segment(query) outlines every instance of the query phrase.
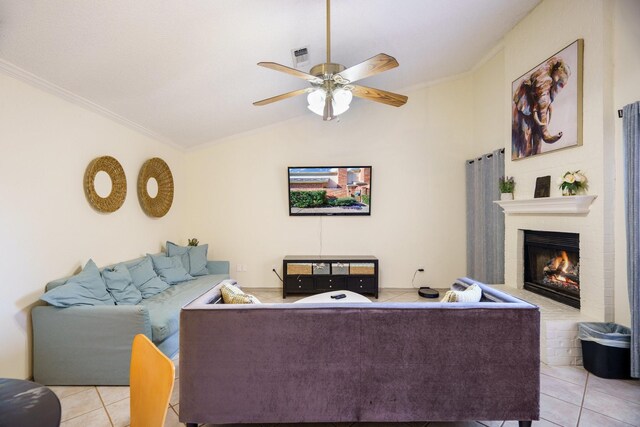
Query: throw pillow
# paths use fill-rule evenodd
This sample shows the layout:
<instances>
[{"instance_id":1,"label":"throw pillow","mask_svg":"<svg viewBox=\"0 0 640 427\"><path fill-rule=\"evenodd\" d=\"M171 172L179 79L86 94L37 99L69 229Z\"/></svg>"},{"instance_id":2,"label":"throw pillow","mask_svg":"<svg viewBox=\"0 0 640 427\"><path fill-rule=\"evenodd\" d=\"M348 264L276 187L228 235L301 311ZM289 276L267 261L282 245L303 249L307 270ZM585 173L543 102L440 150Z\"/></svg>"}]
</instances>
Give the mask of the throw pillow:
<instances>
[{"instance_id":1,"label":"throw pillow","mask_svg":"<svg viewBox=\"0 0 640 427\"><path fill-rule=\"evenodd\" d=\"M450 290L446 292L441 302L479 302L482 296L482 290L477 284L473 284L463 291Z\"/></svg>"},{"instance_id":2,"label":"throw pillow","mask_svg":"<svg viewBox=\"0 0 640 427\"><path fill-rule=\"evenodd\" d=\"M121 263L111 267L105 268L102 272L102 277L106 285L107 289L118 305L134 305L139 303L142 299L142 294L133 284L133 280L125 264Z\"/></svg>"},{"instance_id":3,"label":"throw pillow","mask_svg":"<svg viewBox=\"0 0 640 427\"><path fill-rule=\"evenodd\" d=\"M167 256L171 257L176 256L180 256L184 267L187 271L187 272L193 276L200 276L209 274L206 266L207 260L208 244L196 246L180 246L168 241L166 242Z\"/></svg>"},{"instance_id":4,"label":"throw pillow","mask_svg":"<svg viewBox=\"0 0 640 427\"><path fill-rule=\"evenodd\" d=\"M149 255L151 258L153 263L154 269L160 278L165 282L171 285L194 279L184 268L180 256L174 256L170 257L162 254L160 255Z\"/></svg>"},{"instance_id":5,"label":"throw pillow","mask_svg":"<svg viewBox=\"0 0 640 427\"><path fill-rule=\"evenodd\" d=\"M54 306L59 307L106 305L114 305L115 302L107 290L106 286L95 263L90 259L80 273L68 279L64 285L55 288L42 295L40 299Z\"/></svg>"},{"instance_id":6,"label":"throw pillow","mask_svg":"<svg viewBox=\"0 0 640 427\"><path fill-rule=\"evenodd\" d=\"M255 296L245 293L237 287L233 285L229 284L222 284L221 290L222 298L225 304L259 304L260 302Z\"/></svg>"},{"instance_id":7,"label":"throw pillow","mask_svg":"<svg viewBox=\"0 0 640 427\"><path fill-rule=\"evenodd\" d=\"M161 292L169 288L169 285L161 280L153 269L153 265L150 256L146 256L140 261L127 267L133 280L133 284L141 293L143 299L148 298Z\"/></svg>"}]
</instances>

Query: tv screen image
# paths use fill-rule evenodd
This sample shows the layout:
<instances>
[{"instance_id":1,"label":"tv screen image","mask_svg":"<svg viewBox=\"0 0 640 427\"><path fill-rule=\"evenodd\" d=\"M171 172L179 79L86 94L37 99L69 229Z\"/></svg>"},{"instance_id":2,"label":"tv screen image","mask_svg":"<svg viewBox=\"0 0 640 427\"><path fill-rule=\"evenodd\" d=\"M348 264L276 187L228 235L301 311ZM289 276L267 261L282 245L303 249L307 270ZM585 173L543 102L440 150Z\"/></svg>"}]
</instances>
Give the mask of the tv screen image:
<instances>
[{"instance_id":1,"label":"tv screen image","mask_svg":"<svg viewBox=\"0 0 640 427\"><path fill-rule=\"evenodd\" d=\"M289 212L290 216L301 215L370 215L371 209L371 166L342 166L338 167L288 167L289 196Z\"/></svg>"}]
</instances>

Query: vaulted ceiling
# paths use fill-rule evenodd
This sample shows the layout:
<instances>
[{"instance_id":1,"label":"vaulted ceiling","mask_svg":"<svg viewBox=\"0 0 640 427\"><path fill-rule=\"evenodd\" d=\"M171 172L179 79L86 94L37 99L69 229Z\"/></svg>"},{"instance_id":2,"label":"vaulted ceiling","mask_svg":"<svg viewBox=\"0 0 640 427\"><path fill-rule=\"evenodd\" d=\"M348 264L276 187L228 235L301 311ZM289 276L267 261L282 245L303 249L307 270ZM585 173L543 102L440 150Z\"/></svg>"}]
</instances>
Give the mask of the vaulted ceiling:
<instances>
[{"instance_id":1,"label":"vaulted ceiling","mask_svg":"<svg viewBox=\"0 0 640 427\"><path fill-rule=\"evenodd\" d=\"M268 106L254 107L251 102L307 86L304 81L256 66L258 61L274 61L293 67L291 49L308 46L311 66L325 61L325 0L1 0L0 5L0 67L28 75L90 102L166 140L189 147L308 113L304 97L286 100ZM511 28L541 0L332 0L332 61L350 67L382 51L393 56L401 63L398 68L365 80L362 84L392 91L468 71L489 52ZM355 99L351 108L358 108L368 101ZM380 105L375 108L394 108Z\"/></svg>"}]
</instances>

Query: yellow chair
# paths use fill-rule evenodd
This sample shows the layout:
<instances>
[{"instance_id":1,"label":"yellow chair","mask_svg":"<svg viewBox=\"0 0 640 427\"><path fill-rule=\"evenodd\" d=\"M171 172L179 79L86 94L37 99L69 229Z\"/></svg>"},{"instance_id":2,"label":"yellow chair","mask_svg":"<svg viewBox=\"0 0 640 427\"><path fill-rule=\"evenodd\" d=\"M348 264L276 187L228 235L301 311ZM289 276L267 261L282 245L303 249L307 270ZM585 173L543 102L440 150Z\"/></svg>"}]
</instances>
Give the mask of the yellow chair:
<instances>
[{"instance_id":1,"label":"yellow chair","mask_svg":"<svg viewBox=\"0 0 640 427\"><path fill-rule=\"evenodd\" d=\"M130 369L130 427L160 427L164 425L168 407L174 384L175 370L173 362L166 356L143 334L139 334L134 337L132 348L132 353Z\"/></svg>"}]
</instances>

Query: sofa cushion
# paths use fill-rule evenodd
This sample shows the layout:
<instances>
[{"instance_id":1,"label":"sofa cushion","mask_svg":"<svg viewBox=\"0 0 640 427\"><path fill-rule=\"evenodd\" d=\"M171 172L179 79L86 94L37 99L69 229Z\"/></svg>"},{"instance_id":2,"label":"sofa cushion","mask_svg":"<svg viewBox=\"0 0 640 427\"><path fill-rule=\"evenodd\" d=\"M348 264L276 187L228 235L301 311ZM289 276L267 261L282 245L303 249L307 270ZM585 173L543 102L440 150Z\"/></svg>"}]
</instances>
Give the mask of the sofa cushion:
<instances>
[{"instance_id":1,"label":"sofa cushion","mask_svg":"<svg viewBox=\"0 0 640 427\"><path fill-rule=\"evenodd\" d=\"M482 289L476 284L471 284L466 290L462 291L454 290L450 290L446 292L441 302L480 302L482 295Z\"/></svg>"},{"instance_id":2,"label":"sofa cushion","mask_svg":"<svg viewBox=\"0 0 640 427\"><path fill-rule=\"evenodd\" d=\"M142 294L133 284L133 280L128 269L122 262L112 267L107 267L103 269L101 273L107 289L118 305L134 305L139 303L142 299Z\"/></svg>"},{"instance_id":3,"label":"sofa cushion","mask_svg":"<svg viewBox=\"0 0 640 427\"><path fill-rule=\"evenodd\" d=\"M207 267L207 260L208 244L196 246L180 246L173 243L174 242L166 241L167 254L169 257L180 256L182 260L182 263L186 270L193 276L201 276L209 274Z\"/></svg>"},{"instance_id":4,"label":"sofa cushion","mask_svg":"<svg viewBox=\"0 0 640 427\"><path fill-rule=\"evenodd\" d=\"M179 328L180 308L212 288L221 281L229 278L229 275L208 275L199 277L193 280L185 282L172 286L164 292L143 300L140 304L148 308L152 332L152 341L157 344L177 332Z\"/></svg>"},{"instance_id":5,"label":"sofa cushion","mask_svg":"<svg viewBox=\"0 0 640 427\"><path fill-rule=\"evenodd\" d=\"M133 280L133 284L141 293L143 298L149 298L169 288L168 284L160 279L154 270L151 258L150 256L146 256L141 261L127 266Z\"/></svg>"},{"instance_id":6,"label":"sofa cushion","mask_svg":"<svg viewBox=\"0 0 640 427\"><path fill-rule=\"evenodd\" d=\"M194 277L190 275L184 267L180 256L167 256L163 254L158 255L149 255L152 260L154 269L160 278L165 282L171 285L194 279Z\"/></svg>"},{"instance_id":7,"label":"sofa cushion","mask_svg":"<svg viewBox=\"0 0 640 427\"><path fill-rule=\"evenodd\" d=\"M105 284L95 263L90 259L80 273L68 279L64 285L47 291L40 299L56 307L66 307L82 305L86 306L101 305L114 305L115 301L108 292Z\"/></svg>"}]
</instances>

